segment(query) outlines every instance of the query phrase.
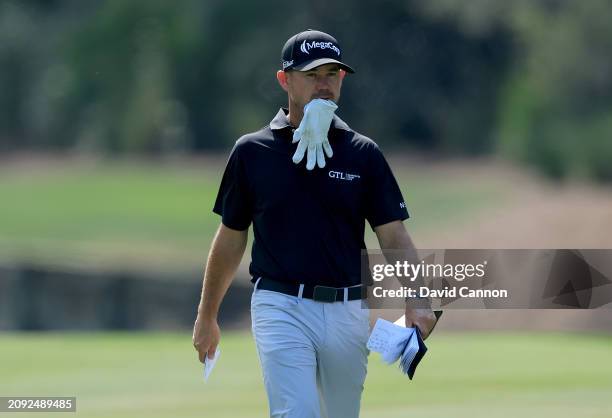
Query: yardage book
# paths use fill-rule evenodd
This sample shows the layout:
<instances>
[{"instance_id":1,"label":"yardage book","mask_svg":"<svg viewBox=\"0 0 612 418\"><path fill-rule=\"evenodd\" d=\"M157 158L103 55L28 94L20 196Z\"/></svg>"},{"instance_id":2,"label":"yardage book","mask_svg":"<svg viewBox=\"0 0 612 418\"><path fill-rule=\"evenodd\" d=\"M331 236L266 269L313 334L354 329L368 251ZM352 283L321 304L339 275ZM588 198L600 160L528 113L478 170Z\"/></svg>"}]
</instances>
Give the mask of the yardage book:
<instances>
[{"instance_id":1,"label":"yardage book","mask_svg":"<svg viewBox=\"0 0 612 418\"><path fill-rule=\"evenodd\" d=\"M423 341L418 328L408 328L400 326L380 318L376 322L368 341L367 348L373 351L380 353L383 361L389 364L393 364L399 359L399 368L404 373L412 380L417 366L425 354L427 349Z\"/></svg>"}]
</instances>

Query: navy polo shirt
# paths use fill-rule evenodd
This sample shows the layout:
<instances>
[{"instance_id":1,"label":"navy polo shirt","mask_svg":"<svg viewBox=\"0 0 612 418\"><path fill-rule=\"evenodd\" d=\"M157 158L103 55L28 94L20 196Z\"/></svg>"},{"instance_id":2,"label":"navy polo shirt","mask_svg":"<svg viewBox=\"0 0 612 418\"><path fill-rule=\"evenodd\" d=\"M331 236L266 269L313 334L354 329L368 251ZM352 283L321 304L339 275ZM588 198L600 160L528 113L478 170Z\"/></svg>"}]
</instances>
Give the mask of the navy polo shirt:
<instances>
[{"instance_id":1,"label":"navy polo shirt","mask_svg":"<svg viewBox=\"0 0 612 418\"><path fill-rule=\"evenodd\" d=\"M288 120L286 109L280 109L269 125L258 131L243 136L236 142L227 163L213 211L222 216L223 225L236 230L246 230L252 222L254 234L250 272L254 279L261 276L280 281L339 287L361 284L360 250L364 248L365 220L373 227L409 217L401 192L389 166L375 142L351 129L339 117L334 116L328 135L334 157L327 159L325 168L308 171L305 167L305 158L298 166L291 161L298 144L292 144L293 130Z\"/></svg>"}]
</instances>

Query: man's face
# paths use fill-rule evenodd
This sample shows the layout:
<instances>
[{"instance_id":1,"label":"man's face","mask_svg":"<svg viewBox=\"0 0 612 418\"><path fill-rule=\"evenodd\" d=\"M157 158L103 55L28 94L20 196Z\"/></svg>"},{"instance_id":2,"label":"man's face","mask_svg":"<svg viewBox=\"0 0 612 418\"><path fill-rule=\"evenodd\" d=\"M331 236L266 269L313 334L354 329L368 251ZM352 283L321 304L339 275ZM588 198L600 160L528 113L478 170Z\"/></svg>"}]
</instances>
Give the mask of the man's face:
<instances>
[{"instance_id":1,"label":"man's face","mask_svg":"<svg viewBox=\"0 0 612 418\"><path fill-rule=\"evenodd\" d=\"M312 100L316 98L329 99L337 103L339 101L342 82L345 72L341 70L337 64L325 64L308 71L289 71L281 75L279 70L279 82L283 88L288 93L290 101L301 109Z\"/></svg>"}]
</instances>

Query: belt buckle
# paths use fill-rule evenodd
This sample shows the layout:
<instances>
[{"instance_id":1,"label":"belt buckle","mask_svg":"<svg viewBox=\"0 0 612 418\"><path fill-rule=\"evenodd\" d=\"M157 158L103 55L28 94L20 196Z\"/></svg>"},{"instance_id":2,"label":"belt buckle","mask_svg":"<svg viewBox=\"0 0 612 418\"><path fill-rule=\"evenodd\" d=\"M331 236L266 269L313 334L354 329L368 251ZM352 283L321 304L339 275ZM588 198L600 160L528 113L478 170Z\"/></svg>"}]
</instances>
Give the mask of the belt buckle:
<instances>
[{"instance_id":1,"label":"belt buckle","mask_svg":"<svg viewBox=\"0 0 612 418\"><path fill-rule=\"evenodd\" d=\"M318 301L330 303L336 301L337 289L333 287L321 286L318 285L314 287L313 296L313 300Z\"/></svg>"}]
</instances>

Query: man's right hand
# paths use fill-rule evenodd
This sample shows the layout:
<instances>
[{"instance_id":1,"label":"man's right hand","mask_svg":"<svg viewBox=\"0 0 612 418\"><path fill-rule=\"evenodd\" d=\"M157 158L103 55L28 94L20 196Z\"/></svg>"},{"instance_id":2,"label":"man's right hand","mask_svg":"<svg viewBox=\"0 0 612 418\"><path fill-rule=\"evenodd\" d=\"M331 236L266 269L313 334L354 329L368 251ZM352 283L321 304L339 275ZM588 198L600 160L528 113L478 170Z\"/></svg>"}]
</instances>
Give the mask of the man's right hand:
<instances>
[{"instance_id":1,"label":"man's right hand","mask_svg":"<svg viewBox=\"0 0 612 418\"><path fill-rule=\"evenodd\" d=\"M194 347L198 353L199 360L203 363L207 354L209 359L212 359L219 343L220 339L220 329L216 319L210 319L204 318L198 315L194 324L193 337L193 343Z\"/></svg>"}]
</instances>

